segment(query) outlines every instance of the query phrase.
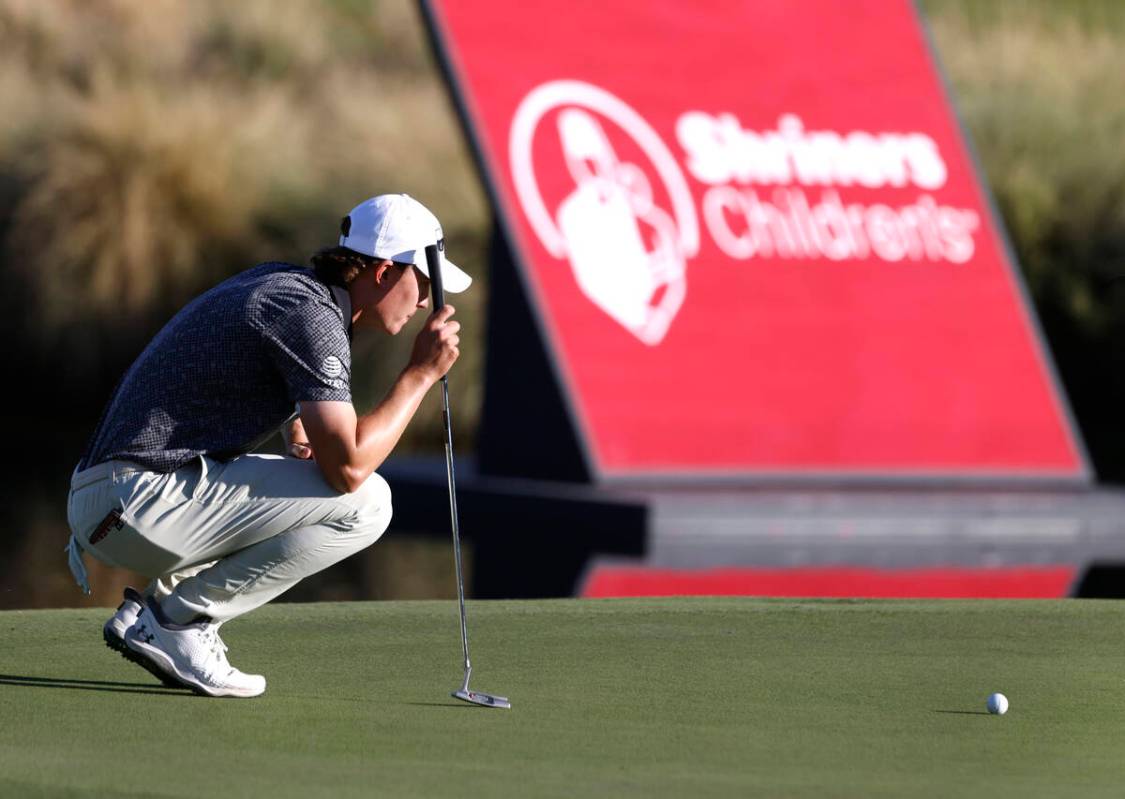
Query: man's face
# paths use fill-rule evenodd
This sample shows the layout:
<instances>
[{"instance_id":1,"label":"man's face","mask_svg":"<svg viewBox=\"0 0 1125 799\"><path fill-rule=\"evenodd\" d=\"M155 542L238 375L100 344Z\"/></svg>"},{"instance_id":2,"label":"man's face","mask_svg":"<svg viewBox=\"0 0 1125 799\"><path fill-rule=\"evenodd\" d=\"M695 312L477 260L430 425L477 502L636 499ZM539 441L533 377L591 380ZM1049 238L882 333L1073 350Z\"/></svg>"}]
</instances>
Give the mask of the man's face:
<instances>
[{"instance_id":1,"label":"man's face","mask_svg":"<svg viewBox=\"0 0 1125 799\"><path fill-rule=\"evenodd\" d=\"M361 275L360 279L371 279L375 285L370 309L361 318L357 324L378 328L391 335L397 334L410 320L417 311L426 309L429 304L429 279L412 265L393 263L384 269L375 268L369 275Z\"/></svg>"}]
</instances>

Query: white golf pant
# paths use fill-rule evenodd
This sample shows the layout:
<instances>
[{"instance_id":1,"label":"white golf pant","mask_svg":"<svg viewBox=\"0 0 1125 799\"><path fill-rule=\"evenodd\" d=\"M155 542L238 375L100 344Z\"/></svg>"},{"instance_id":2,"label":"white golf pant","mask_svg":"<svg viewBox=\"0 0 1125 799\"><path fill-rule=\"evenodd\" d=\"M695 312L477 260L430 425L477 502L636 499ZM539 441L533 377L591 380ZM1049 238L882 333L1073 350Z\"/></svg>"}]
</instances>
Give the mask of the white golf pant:
<instances>
[{"instance_id":1,"label":"white golf pant","mask_svg":"<svg viewBox=\"0 0 1125 799\"><path fill-rule=\"evenodd\" d=\"M391 517L391 493L383 478L373 473L356 492L342 495L326 483L314 462L269 455L248 454L223 462L201 456L173 473L151 472L132 462L110 461L74 474L67 513L72 533L72 569L81 583L84 579L81 550L110 565L130 569L154 579L145 592L156 596L171 621L185 623L201 614L223 622L261 606L307 577L373 544L387 528Z\"/></svg>"}]
</instances>

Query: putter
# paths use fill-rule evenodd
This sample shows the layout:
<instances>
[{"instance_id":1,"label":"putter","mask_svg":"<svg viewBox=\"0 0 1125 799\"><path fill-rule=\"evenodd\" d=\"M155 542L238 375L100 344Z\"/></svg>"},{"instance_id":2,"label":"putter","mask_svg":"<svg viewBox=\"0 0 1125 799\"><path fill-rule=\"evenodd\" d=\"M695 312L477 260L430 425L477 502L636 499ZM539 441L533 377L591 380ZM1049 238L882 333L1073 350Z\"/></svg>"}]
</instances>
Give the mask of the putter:
<instances>
[{"instance_id":1,"label":"putter","mask_svg":"<svg viewBox=\"0 0 1125 799\"><path fill-rule=\"evenodd\" d=\"M464 659L464 677L461 688L450 694L455 698L481 706L499 708L511 708L510 701L505 697L470 690L469 685L471 670L464 595L458 516L456 501L452 443L451 420L447 376L442 376L441 381L442 387L443 419L445 431L445 455L457 583L461 637ZM439 250L444 249L444 239L435 244L424 247L431 283L434 309L435 313L445 306L444 300Z\"/></svg>"}]
</instances>

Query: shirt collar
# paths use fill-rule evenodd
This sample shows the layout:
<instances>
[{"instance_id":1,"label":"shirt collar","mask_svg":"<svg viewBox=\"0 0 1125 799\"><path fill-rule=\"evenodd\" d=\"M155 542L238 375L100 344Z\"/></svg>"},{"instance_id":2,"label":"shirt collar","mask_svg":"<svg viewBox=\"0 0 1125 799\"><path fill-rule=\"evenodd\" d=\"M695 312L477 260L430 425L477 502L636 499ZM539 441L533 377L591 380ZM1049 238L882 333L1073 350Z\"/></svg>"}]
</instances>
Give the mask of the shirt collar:
<instances>
[{"instance_id":1,"label":"shirt collar","mask_svg":"<svg viewBox=\"0 0 1125 799\"><path fill-rule=\"evenodd\" d=\"M328 286L334 300L342 312L344 321L346 325L349 341L352 335L352 305L349 292L346 288L334 285Z\"/></svg>"}]
</instances>

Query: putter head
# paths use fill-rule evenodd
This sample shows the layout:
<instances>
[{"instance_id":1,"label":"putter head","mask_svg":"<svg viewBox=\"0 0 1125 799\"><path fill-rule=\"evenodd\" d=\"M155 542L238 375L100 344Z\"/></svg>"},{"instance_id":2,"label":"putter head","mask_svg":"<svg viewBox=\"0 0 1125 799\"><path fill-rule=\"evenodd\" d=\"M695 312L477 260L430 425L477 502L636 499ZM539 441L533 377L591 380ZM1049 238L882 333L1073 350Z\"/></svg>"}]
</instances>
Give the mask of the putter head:
<instances>
[{"instance_id":1,"label":"putter head","mask_svg":"<svg viewBox=\"0 0 1125 799\"><path fill-rule=\"evenodd\" d=\"M474 704L487 707L510 709L511 707L510 701L504 697L463 689L454 691L451 695L455 698Z\"/></svg>"}]
</instances>

